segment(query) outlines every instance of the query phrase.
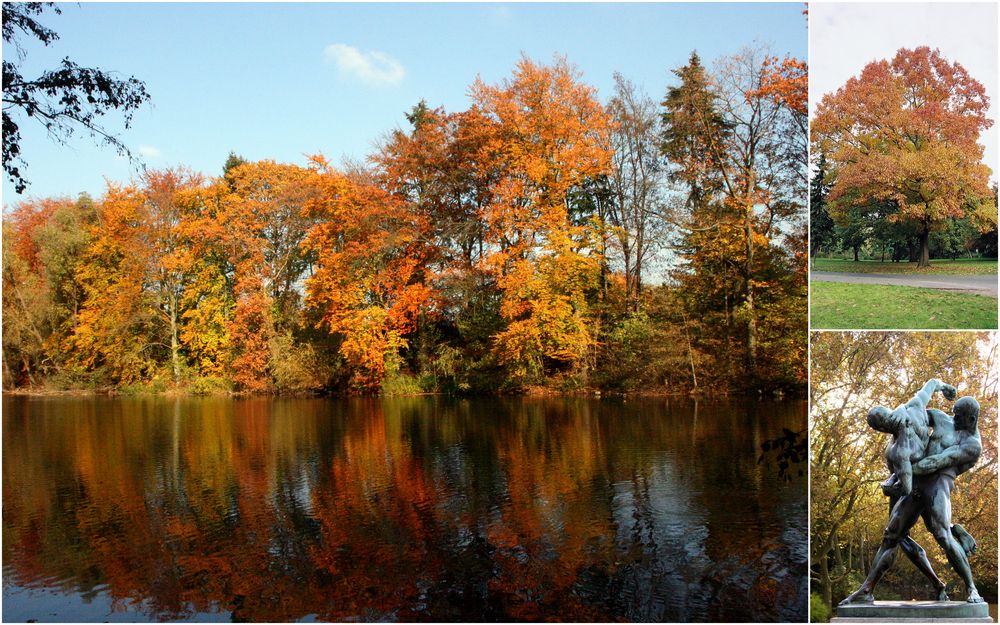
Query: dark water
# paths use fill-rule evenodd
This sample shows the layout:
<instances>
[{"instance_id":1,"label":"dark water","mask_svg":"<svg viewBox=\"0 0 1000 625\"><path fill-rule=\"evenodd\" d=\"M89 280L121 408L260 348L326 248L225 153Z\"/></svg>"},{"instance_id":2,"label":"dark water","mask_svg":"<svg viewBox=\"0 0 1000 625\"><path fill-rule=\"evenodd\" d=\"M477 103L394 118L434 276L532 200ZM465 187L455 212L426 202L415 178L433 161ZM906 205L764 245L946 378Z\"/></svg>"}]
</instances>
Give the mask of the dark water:
<instances>
[{"instance_id":1,"label":"dark water","mask_svg":"<svg viewBox=\"0 0 1000 625\"><path fill-rule=\"evenodd\" d=\"M3 617L5 621L265 620L556 620L737 621L806 619L806 478L781 479L775 462L757 464L763 441L805 427L805 403L699 403L565 399L525 400L454 400L439 398L356 400L25 398L3 399Z\"/></svg>"}]
</instances>

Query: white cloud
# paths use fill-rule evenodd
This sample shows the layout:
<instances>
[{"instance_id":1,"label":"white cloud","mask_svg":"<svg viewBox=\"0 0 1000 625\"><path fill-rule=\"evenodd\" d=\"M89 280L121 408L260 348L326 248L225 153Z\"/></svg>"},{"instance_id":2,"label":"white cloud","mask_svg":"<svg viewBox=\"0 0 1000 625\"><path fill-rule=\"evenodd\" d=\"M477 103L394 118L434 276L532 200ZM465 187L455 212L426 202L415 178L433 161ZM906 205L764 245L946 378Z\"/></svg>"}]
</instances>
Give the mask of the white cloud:
<instances>
[{"instance_id":1,"label":"white cloud","mask_svg":"<svg viewBox=\"0 0 1000 625\"><path fill-rule=\"evenodd\" d=\"M137 150L140 155L147 158L157 158L161 156L161 151L157 148L152 146L144 145L139 145Z\"/></svg>"},{"instance_id":2,"label":"white cloud","mask_svg":"<svg viewBox=\"0 0 1000 625\"><path fill-rule=\"evenodd\" d=\"M502 24L506 24L512 21L513 17L513 11L509 6L503 5L498 6L493 6L489 7L488 12L495 22Z\"/></svg>"},{"instance_id":3,"label":"white cloud","mask_svg":"<svg viewBox=\"0 0 1000 625\"><path fill-rule=\"evenodd\" d=\"M371 51L363 52L354 47L340 43L327 46L324 50L324 57L327 62L335 63L341 75L347 77L353 77L369 85L398 85L405 76L405 69L399 61L384 52L378 51Z\"/></svg>"}]
</instances>

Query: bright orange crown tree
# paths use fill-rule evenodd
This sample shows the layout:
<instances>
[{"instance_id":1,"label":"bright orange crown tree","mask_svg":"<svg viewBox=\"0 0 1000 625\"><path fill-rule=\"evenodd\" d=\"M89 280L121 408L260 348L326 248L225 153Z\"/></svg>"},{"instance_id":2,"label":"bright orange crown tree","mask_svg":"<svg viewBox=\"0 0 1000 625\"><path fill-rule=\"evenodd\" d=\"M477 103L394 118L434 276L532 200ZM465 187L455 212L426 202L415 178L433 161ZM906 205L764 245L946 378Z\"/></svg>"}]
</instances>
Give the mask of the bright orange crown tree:
<instances>
[{"instance_id":1,"label":"bright orange crown tree","mask_svg":"<svg viewBox=\"0 0 1000 625\"><path fill-rule=\"evenodd\" d=\"M495 275L503 295L501 313L508 325L495 339L498 358L518 378L524 379L541 372L545 358L573 365L581 363L594 339L587 321L588 309L585 293L596 285L600 262L595 243L597 223L574 223L569 210L569 193L590 178L610 172L609 120L592 87L581 82L579 72L563 58L547 68L524 58L517 64L512 78L492 87L478 80L470 90L476 107L492 125L492 135L485 145L482 161L491 163L495 178L493 193L482 214L493 250L484 263Z\"/></svg>"},{"instance_id":2,"label":"bright orange crown tree","mask_svg":"<svg viewBox=\"0 0 1000 625\"><path fill-rule=\"evenodd\" d=\"M395 366L399 350L407 346L406 336L414 330L417 316L428 307L432 294L427 273L427 260L431 253L427 240L428 222L421 215L411 210L412 206L368 181L338 173L321 157L313 157L318 173L316 184L319 196L306 205L307 215L316 219L303 245L317 257L315 272L307 282L307 303L320 311L321 321L330 331L344 337L339 351L354 371L354 385L364 388L378 388L387 372Z\"/></svg>"},{"instance_id":3,"label":"bright orange crown tree","mask_svg":"<svg viewBox=\"0 0 1000 625\"><path fill-rule=\"evenodd\" d=\"M972 217L983 227L996 223L996 212L988 184L990 169L981 162L984 148L978 141L980 133L993 126L986 114L990 103L983 86L958 63L946 60L938 50L921 47L912 50L900 49L892 60L872 62L834 93L828 94L819 102L811 128L813 145L830 161L834 182L829 195L829 211L836 222L847 221L849 208L874 206L881 202L893 202L899 209L892 219L914 225L920 237L919 267L929 266L929 233L950 218Z\"/></svg>"}]
</instances>

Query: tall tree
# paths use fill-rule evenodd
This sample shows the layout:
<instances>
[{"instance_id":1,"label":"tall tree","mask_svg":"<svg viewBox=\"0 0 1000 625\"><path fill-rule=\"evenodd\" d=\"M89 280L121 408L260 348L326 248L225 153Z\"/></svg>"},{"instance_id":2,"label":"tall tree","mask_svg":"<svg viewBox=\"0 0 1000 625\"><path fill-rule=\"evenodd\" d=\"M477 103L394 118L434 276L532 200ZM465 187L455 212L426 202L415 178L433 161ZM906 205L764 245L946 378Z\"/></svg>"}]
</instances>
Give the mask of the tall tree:
<instances>
[{"instance_id":1,"label":"tall tree","mask_svg":"<svg viewBox=\"0 0 1000 625\"><path fill-rule=\"evenodd\" d=\"M673 181L683 184L687 189L686 205L690 211L696 211L721 191L723 182L718 169L718 155L731 129L718 109L718 96L707 72L696 52L692 52L688 64L672 71L679 80L679 84L669 87L662 103L662 152L672 166L670 176Z\"/></svg>"},{"instance_id":2,"label":"tall tree","mask_svg":"<svg viewBox=\"0 0 1000 625\"><path fill-rule=\"evenodd\" d=\"M615 93L607 107L612 124L613 172L609 178L611 202L607 202L607 218L616 244L615 249L621 256L625 280L625 301L628 309L637 310L642 287L643 270L656 246L660 244L665 222L657 217L667 209L664 195L665 169L660 159L657 109L654 102L621 74L615 73Z\"/></svg>"},{"instance_id":3,"label":"tall tree","mask_svg":"<svg viewBox=\"0 0 1000 625\"><path fill-rule=\"evenodd\" d=\"M82 196L76 201L65 198L24 201L3 216L3 367L5 384L35 384L41 381L41 377L58 371L64 359L59 348L65 333L74 322L83 297L75 278L76 262L88 244L90 227L95 217L93 202L88 196Z\"/></svg>"},{"instance_id":4,"label":"tall tree","mask_svg":"<svg viewBox=\"0 0 1000 625\"><path fill-rule=\"evenodd\" d=\"M308 304L319 311L322 325L344 338L340 351L354 371L354 383L360 388L377 389L386 374L397 367L399 351L408 345L406 336L414 330L418 315L430 307L432 291L427 259L434 253L427 241L429 231L427 218L411 210L413 205L367 181L352 178L334 170L320 157L313 157L319 172L314 184L318 194L307 204L307 215L316 220L305 241L305 248L315 253L317 269L307 282Z\"/></svg>"},{"instance_id":5,"label":"tall tree","mask_svg":"<svg viewBox=\"0 0 1000 625\"><path fill-rule=\"evenodd\" d=\"M91 229L91 240L77 265L75 278L81 286L84 297L71 334L66 339L64 348L74 369L86 372L102 371L105 379L115 384L128 385L153 377L169 346L164 340L164 325L155 296L147 287L150 265L155 261L148 231L145 226L149 221L144 193L139 187L110 185L99 203L98 217Z\"/></svg>"},{"instance_id":6,"label":"tall tree","mask_svg":"<svg viewBox=\"0 0 1000 625\"><path fill-rule=\"evenodd\" d=\"M137 230L144 233L149 252L147 283L155 299L157 309L166 323L172 376L175 384L180 384L182 366L181 339L184 292L196 260L185 237L183 225L197 209L198 193L203 185L202 177L185 170L166 170L162 171L147 171L143 176L144 222Z\"/></svg>"},{"instance_id":7,"label":"tall tree","mask_svg":"<svg viewBox=\"0 0 1000 625\"><path fill-rule=\"evenodd\" d=\"M234 379L240 387L253 392L271 388L269 365L272 338L294 321L299 295L298 282L312 261L303 243L310 224L304 208L313 197L315 186L310 182L315 173L307 168L265 161L237 165L228 170L223 183L228 189L221 192L219 209L215 211L221 244L230 269L234 304L230 333Z\"/></svg>"},{"instance_id":8,"label":"tall tree","mask_svg":"<svg viewBox=\"0 0 1000 625\"><path fill-rule=\"evenodd\" d=\"M758 320L757 291L768 284L759 261L760 252L781 240L781 224L799 220L804 194L804 177L795 171L805 163L786 157L789 144L797 139L789 134L789 117L797 114L784 99L774 97L763 90L769 79L769 56L764 48L747 48L735 55L721 60L713 77L708 78L695 54L688 65L676 71L682 86L670 90L664 102L664 152L679 168L689 189L687 204L708 212L698 222L695 230L715 230L723 256L734 268L742 282L740 316L745 324L744 370L750 380L757 380ZM733 243L738 243L740 250L736 258ZM712 181L711 188L704 181Z\"/></svg>"},{"instance_id":9,"label":"tall tree","mask_svg":"<svg viewBox=\"0 0 1000 625\"><path fill-rule=\"evenodd\" d=\"M579 72L561 57L551 66L541 66L524 57L515 68L513 77L494 87L478 81L472 87L473 102L492 125L493 133L483 152L496 176L493 194L484 209L488 240L496 250L485 261L495 274L503 296L501 311L508 327L495 338L499 357L522 380L541 373L545 359L569 365L581 365L593 342L588 326L587 291L593 287L601 261L595 252L595 226L591 223L573 223L568 204L572 192L587 180L610 172L610 157L607 116L592 87L581 82Z\"/></svg>"},{"instance_id":10,"label":"tall tree","mask_svg":"<svg viewBox=\"0 0 1000 625\"><path fill-rule=\"evenodd\" d=\"M828 169L825 155L821 153L818 160L812 179L810 189L810 221L809 225L811 258L815 259L819 252L831 249L835 241L834 224L827 210L826 198L829 192Z\"/></svg>"},{"instance_id":11,"label":"tall tree","mask_svg":"<svg viewBox=\"0 0 1000 625\"><path fill-rule=\"evenodd\" d=\"M851 206L872 206L877 201L893 201L900 209L893 219L917 225L920 239L919 267L929 266L929 239L932 229L941 227L946 219L975 215L985 229L996 222L996 208L988 188L990 169L981 162L984 148L978 141L981 133L993 125L986 114L990 103L983 86L958 63L946 60L937 49L900 49L891 61L875 61L865 66L859 76L853 77L836 92L825 95L818 105L811 128L813 145L828 156L836 179L829 196L831 215L842 222Z\"/></svg>"}]
</instances>

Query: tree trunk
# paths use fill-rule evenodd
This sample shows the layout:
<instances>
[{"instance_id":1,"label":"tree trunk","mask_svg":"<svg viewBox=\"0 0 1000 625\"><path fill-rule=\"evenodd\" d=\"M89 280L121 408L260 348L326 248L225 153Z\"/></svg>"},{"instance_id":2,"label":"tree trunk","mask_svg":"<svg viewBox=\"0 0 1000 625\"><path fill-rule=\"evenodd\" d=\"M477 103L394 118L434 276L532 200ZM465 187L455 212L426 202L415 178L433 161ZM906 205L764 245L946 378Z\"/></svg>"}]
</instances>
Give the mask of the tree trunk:
<instances>
[{"instance_id":1,"label":"tree trunk","mask_svg":"<svg viewBox=\"0 0 1000 625\"><path fill-rule=\"evenodd\" d=\"M853 257L854 262L859 262L859 246L855 245L856 246L852 246L854 259Z\"/></svg>"},{"instance_id":2,"label":"tree trunk","mask_svg":"<svg viewBox=\"0 0 1000 625\"><path fill-rule=\"evenodd\" d=\"M638 312L643 291L641 265L640 265L637 260L636 267L634 288L635 290L635 299L633 312Z\"/></svg>"},{"instance_id":3,"label":"tree trunk","mask_svg":"<svg viewBox=\"0 0 1000 625\"><path fill-rule=\"evenodd\" d=\"M169 303L170 309L169 313L171 336L171 356L174 382L175 386L180 384L180 369L179 346L177 316L177 304L176 295L172 293L169 299Z\"/></svg>"},{"instance_id":4,"label":"tree trunk","mask_svg":"<svg viewBox=\"0 0 1000 625\"><path fill-rule=\"evenodd\" d=\"M820 585L823 602L832 613L832 582L829 570L828 553L823 553L820 557Z\"/></svg>"},{"instance_id":5,"label":"tree trunk","mask_svg":"<svg viewBox=\"0 0 1000 625\"><path fill-rule=\"evenodd\" d=\"M691 394L698 394L699 392L698 383L691 339L689 329L686 311L685 312L682 306L682 314L684 322L684 327L688 350L689 363L691 372L693 387Z\"/></svg>"},{"instance_id":6,"label":"tree trunk","mask_svg":"<svg viewBox=\"0 0 1000 625\"><path fill-rule=\"evenodd\" d=\"M753 261L754 255L752 218L753 214L753 203L748 198L745 213L744 233L746 249L747 311L748 315L747 332L747 374L752 382L756 382L756 349L757 337L756 314L754 298L753 271Z\"/></svg>"},{"instance_id":7,"label":"tree trunk","mask_svg":"<svg viewBox=\"0 0 1000 625\"><path fill-rule=\"evenodd\" d=\"M920 251L918 267L930 267L929 250L929 225L925 223L922 231L920 235Z\"/></svg>"},{"instance_id":8,"label":"tree trunk","mask_svg":"<svg viewBox=\"0 0 1000 625\"><path fill-rule=\"evenodd\" d=\"M628 311L632 309L631 303L634 295L633 276L633 271L629 246L628 247L627 243L622 245L625 279L625 310Z\"/></svg>"}]
</instances>

